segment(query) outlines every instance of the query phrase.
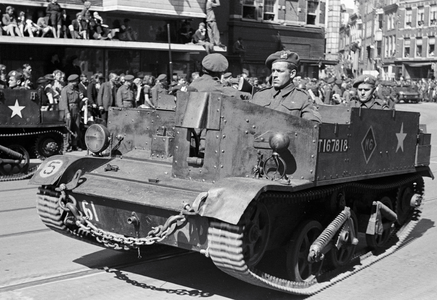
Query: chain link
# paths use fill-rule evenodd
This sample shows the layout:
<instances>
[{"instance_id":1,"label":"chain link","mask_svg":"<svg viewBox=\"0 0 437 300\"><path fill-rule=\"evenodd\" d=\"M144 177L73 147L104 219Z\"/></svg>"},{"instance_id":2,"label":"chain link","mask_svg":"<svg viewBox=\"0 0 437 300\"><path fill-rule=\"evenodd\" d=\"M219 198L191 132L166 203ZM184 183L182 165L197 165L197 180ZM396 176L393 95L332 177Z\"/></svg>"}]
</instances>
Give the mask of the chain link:
<instances>
[{"instance_id":1,"label":"chain link","mask_svg":"<svg viewBox=\"0 0 437 300\"><path fill-rule=\"evenodd\" d=\"M185 215L192 215L196 214L188 204L181 210L180 214L170 216L163 225L159 225L151 229L148 233L146 237L127 237L123 235L107 231L97 227L89 221L89 220L81 211L77 209L77 201L68 195L65 188L61 187L57 190L61 193L59 197L59 207L68 213L66 219L72 219L73 223L81 230L94 236L98 242L104 244L107 248L124 249L126 250L146 245L150 245L161 242L176 231L176 229L183 227L187 221Z\"/></svg>"}]
</instances>

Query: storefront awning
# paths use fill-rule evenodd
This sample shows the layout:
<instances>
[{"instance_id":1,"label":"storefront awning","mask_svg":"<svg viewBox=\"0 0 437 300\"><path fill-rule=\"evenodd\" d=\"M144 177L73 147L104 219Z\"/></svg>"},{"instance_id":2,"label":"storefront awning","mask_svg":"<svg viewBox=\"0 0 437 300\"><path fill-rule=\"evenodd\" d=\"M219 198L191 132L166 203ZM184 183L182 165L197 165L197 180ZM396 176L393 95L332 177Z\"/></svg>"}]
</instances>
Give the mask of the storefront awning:
<instances>
[{"instance_id":1,"label":"storefront awning","mask_svg":"<svg viewBox=\"0 0 437 300\"><path fill-rule=\"evenodd\" d=\"M405 65L411 67L418 67L431 66L432 63L430 62L409 62L411 63L404 62Z\"/></svg>"}]
</instances>

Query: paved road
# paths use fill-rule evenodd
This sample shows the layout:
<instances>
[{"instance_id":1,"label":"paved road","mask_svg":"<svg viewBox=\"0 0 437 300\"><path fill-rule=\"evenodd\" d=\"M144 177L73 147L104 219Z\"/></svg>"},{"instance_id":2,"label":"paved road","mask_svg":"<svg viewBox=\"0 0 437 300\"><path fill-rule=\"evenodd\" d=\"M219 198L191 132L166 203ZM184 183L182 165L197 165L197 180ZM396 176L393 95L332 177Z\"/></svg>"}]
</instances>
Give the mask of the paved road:
<instances>
[{"instance_id":1,"label":"paved road","mask_svg":"<svg viewBox=\"0 0 437 300\"><path fill-rule=\"evenodd\" d=\"M252 286L234 279L216 269L210 260L197 253L183 252L174 253L173 248L163 247L151 247L150 250L142 253L143 259L139 260L135 252L117 252L90 245L65 237L46 228L39 219L35 207L36 187L27 185L28 181L0 183L0 299L26 300L67 299L197 299L201 298L214 299L306 299L303 297L293 296ZM437 183L426 178L426 201L421 221L413 232L404 247L376 264L307 299L317 300L326 299L402 299L434 299L437 286L437 250L435 246L437 235L435 224L437 217ZM422 115L421 122L428 124L428 130L437 138L437 123L433 114L437 106L432 103L399 105L398 109L418 109ZM433 142L432 169L437 174L437 142ZM159 256L157 261L148 260Z\"/></svg>"}]
</instances>

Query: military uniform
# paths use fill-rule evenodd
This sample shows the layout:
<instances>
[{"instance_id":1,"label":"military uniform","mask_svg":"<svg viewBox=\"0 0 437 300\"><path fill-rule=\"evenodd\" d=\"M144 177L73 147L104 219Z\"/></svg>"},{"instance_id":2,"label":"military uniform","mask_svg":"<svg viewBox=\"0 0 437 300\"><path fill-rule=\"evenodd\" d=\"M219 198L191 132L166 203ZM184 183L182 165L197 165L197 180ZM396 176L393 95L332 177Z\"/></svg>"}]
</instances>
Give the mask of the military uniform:
<instances>
[{"instance_id":1,"label":"military uniform","mask_svg":"<svg viewBox=\"0 0 437 300\"><path fill-rule=\"evenodd\" d=\"M312 104L309 96L306 91L296 88L294 84L291 83L279 91L272 87L264 89L256 93L251 101L252 103L279 111L287 113L291 115L314 121L321 122L321 116L315 109Z\"/></svg>"},{"instance_id":2,"label":"military uniform","mask_svg":"<svg viewBox=\"0 0 437 300\"><path fill-rule=\"evenodd\" d=\"M134 106L135 100L135 96L133 91L131 87L124 84L117 90L116 99L116 106L118 107L133 108ZM126 81L131 81L135 78L131 75L126 75L125 78Z\"/></svg>"},{"instance_id":3,"label":"military uniform","mask_svg":"<svg viewBox=\"0 0 437 300\"><path fill-rule=\"evenodd\" d=\"M290 80L283 83L286 86L280 87L271 87L258 91L254 96L251 102L255 104L279 111L287 113L294 116L299 117L321 123L321 117L312 103L312 99L306 91L298 88L294 84L291 77ZM297 68L299 66L300 60L299 55L296 53L288 50L279 51L272 54L266 59L266 66L270 69L272 69L273 64L277 62L286 62L293 65Z\"/></svg>"},{"instance_id":4,"label":"military uniform","mask_svg":"<svg viewBox=\"0 0 437 300\"><path fill-rule=\"evenodd\" d=\"M369 109L389 109L388 105L387 105L386 101L379 99L375 92L376 78L371 75L361 75L354 80L353 87L358 88L362 84L367 84L369 88L373 86L373 94L371 95L369 100L365 101L360 101L358 94L350 101L349 106L352 107L357 107Z\"/></svg>"},{"instance_id":5,"label":"military uniform","mask_svg":"<svg viewBox=\"0 0 437 300\"><path fill-rule=\"evenodd\" d=\"M356 99L352 99L349 104L350 107L358 107L369 109L389 109L389 107L385 101L380 99L374 98L366 102L361 102L360 100Z\"/></svg>"},{"instance_id":6,"label":"military uniform","mask_svg":"<svg viewBox=\"0 0 437 300\"><path fill-rule=\"evenodd\" d=\"M69 135L70 144L73 148L77 147L78 141L82 141L82 133L80 129L80 122L81 114L80 116L81 106L81 100L80 93L77 87L69 84L62 89L59 107L60 110L64 110L66 115L69 113L71 118L66 118L67 125L71 131L77 135L75 136ZM78 80L78 75L74 74L68 77L68 83L73 82Z\"/></svg>"}]
</instances>

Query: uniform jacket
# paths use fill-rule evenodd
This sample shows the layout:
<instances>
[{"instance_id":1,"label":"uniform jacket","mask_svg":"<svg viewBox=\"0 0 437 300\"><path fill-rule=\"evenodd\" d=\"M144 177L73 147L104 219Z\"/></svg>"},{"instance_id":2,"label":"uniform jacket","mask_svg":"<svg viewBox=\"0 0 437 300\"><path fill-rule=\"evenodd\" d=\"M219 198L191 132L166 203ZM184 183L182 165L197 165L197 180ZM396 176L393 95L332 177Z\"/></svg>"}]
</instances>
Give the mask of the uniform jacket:
<instances>
[{"instance_id":1,"label":"uniform jacket","mask_svg":"<svg viewBox=\"0 0 437 300\"><path fill-rule=\"evenodd\" d=\"M272 87L264 89L256 93L251 101L252 103L279 111L287 113L291 115L318 122L321 122L321 117L312 104L309 96L306 91L296 88L294 84L292 82L281 90L277 90Z\"/></svg>"},{"instance_id":2,"label":"uniform jacket","mask_svg":"<svg viewBox=\"0 0 437 300\"><path fill-rule=\"evenodd\" d=\"M194 80L188 87L188 91L209 92L215 92L222 93L225 95L239 98L246 98L247 94L231 87L224 86L217 77L213 77L207 74L203 74L202 76Z\"/></svg>"},{"instance_id":3,"label":"uniform jacket","mask_svg":"<svg viewBox=\"0 0 437 300\"><path fill-rule=\"evenodd\" d=\"M115 101L115 93L113 85L112 86L110 81L102 83L97 96L97 102L98 106L102 106L106 112L107 110L108 112L109 107L114 105Z\"/></svg>"},{"instance_id":4,"label":"uniform jacket","mask_svg":"<svg viewBox=\"0 0 437 300\"><path fill-rule=\"evenodd\" d=\"M77 88L73 88L71 85L67 85L62 89L61 93L61 97L59 105L59 109L61 110L65 110L69 111L69 104L76 104L79 106L81 102L78 89Z\"/></svg>"},{"instance_id":5,"label":"uniform jacket","mask_svg":"<svg viewBox=\"0 0 437 300\"><path fill-rule=\"evenodd\" d=\"M116 99L116 106L119 107L123 107L123 101L130 101L135 102L135 99L134 94L131 88L125 85L123 85L117 90Z\"/></svg>"},{"instance_id":6,"label":"uniform jacket","mask_svg":"<svg viewBox=\"0 0 437 300\"><path fill-rule=\"evenodd\" d=\"M374 98L368 101L363 103L357 99L355 98L350 101L350 107L360 107L370 109L389 109L389 108L385 101L380 99Z\"/></svg>"}]
</instances>

